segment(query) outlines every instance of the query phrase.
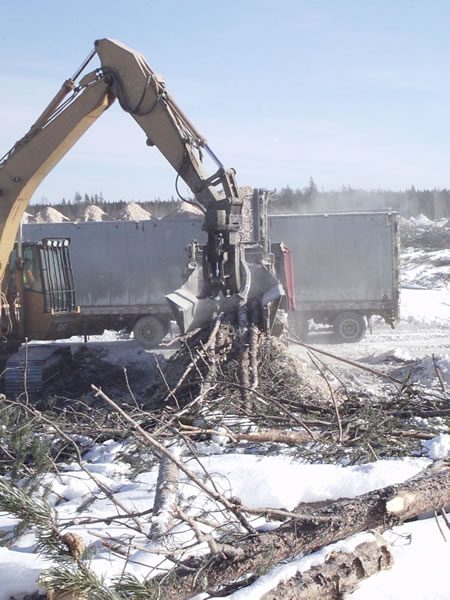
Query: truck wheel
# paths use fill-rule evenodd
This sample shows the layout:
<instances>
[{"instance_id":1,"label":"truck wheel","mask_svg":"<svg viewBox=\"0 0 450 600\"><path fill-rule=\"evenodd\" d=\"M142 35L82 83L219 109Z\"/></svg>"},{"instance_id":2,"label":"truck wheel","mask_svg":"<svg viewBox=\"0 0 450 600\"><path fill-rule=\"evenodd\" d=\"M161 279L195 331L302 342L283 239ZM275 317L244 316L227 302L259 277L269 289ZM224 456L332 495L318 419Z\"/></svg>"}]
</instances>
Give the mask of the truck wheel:
<instances>
[{"instance_id":1,"label":"truck wheel","mask_svg":"<svg viewBox=\"0 0 450 600\"><path fill-rule=\"evenodd\" d=\"M153 348L159 345L159 344L168 332L168 326L157 318L151 315L147 315L140 318L134 325L133 330L134 340L139 344L145 348Z\"/></svg>"},{"instance_id":2,"label":"truck wheel","mask_svg":"<svg viewBox=\"0 0 450 600\"><path fill-rule=\"evenodd\" d=\"M359 342L364 337L366 330L366 323L364 317L356 312L349 311L338 314L333 323L334 332L339 342L346 343L352 343Z\"/></svg>"}]
</instances>

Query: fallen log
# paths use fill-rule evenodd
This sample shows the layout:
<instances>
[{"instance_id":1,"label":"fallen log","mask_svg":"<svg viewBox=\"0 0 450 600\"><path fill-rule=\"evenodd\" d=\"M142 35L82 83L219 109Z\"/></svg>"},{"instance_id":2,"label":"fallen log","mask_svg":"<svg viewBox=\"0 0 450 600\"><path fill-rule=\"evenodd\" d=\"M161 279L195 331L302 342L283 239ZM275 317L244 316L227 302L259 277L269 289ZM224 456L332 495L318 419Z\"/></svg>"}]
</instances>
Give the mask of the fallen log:
<instances>
[{"instance_id":1,"label":"fallen log","mask_svg":"<svg viewBox=\"0 0 450 600\"><path fill-rule=\"evenodd\" d=\"M289 445L299 445L311 441L311 435L302 431L288 431L272 429L268 430L262 430L244 433L232 432L224 429L219 431L214 429L210 429L181 424L181 429L189 435L198 435L202 434L218 436L233 442L246 441L257 443L281 443Z\"/></svg>"},{"instance_id":2,"label":"fallen log","mask_svg":"<svg viewBox=\"0 0 450 600\"><path fill-rule=\"evenodd\" d=\"M245 558L238 560L227 559L220 556L211 556L189 559L179 568L175 572L171 583L164 586L164 591L171 600L182 600L204 590L214 596L214 590L240 580L240 587L244 587L251 582L251 573L260 572L299 553L309 554L327 545L359 532L371 530L383 531L421 513L440 509L450 503L450 469L448 465L440 464L427 469L417 477L400 484L373 491L356 498L338 501L314 512L306 519L291 519L277 529L257 535L251 535L242 540L239 546ZM392 509L392 501L402 497L403 503L396 501Z\"/></svg>"},{"instance_id":3,"label":"fallen log","mask_svg":"<svg viewBox=\"0 0 450 600\"><path fill-rule=\"evenodd\" d=\"M301 570L292 577L279 583L272 589L261 596L261 600L318 600L339 600L356 589L361 581L383 570L389 569L393 564L393 557L388 544L381 535L375 535L373 541L368 541L358 544L353 551L338 551L333 549L339 544L334 544L323 550L327 551L324 558L324 562L320 562L322 552L318 552L318 558L315 562L319 562L302 572Z\"/></svg>"},{"instance_id":4,"label":"fallen log","mask_svg":"<svg viewBox=\"0 0 450 600\"><path fill-rule=\"evenodd\" d=\"M150 539L155 542L159 541L171 528L174 522L178 489L179 475L179 470L177 465L164 454L160 461L155 497L154 501L152 523L150 533Z\"/></svg>"}]
</instances>

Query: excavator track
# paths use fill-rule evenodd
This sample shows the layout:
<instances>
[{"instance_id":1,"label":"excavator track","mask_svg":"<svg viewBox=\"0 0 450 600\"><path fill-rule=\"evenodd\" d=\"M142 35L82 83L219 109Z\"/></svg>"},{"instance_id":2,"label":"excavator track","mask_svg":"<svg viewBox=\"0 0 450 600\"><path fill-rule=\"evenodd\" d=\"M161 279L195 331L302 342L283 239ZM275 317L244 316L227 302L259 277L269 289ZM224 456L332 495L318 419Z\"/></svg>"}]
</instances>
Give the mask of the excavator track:
<instances>
[{"instance_id":1,"label":"excavator track","mask_svg":"<svg viewBox=\"0 0 450 600\"><path fill-rule=\"evenodd\" d=\"M71 356L70 347L53 344L46 344L41 346L37 345L23 345L19 348L18 352L11 356L6 362L3 378L4 386L4 392L7 397L19 396L25 393L33 394L35 395L40 393L47 382L60 374L63 366Z\"/></svg>"}]
</instances>

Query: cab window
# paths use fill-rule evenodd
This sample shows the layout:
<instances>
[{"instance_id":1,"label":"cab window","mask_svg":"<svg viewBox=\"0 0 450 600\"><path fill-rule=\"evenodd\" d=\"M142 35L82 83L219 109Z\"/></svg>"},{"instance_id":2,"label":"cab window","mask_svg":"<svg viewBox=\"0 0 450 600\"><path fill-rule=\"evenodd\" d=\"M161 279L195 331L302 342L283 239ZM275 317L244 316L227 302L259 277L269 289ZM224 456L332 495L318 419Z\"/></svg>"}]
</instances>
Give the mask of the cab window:
<instances>
[{"instance_id":1,"label":"cab window","mask_svg":"<svg viewBox=\"0 0 450 600\"><path fill-rule=\"evenodd\" d=\"M23 254L23 274L24 288L30 290L42 292L42 284L40 275L39 260L32 247L25 247Z\"/></svg>"}]
</instances>

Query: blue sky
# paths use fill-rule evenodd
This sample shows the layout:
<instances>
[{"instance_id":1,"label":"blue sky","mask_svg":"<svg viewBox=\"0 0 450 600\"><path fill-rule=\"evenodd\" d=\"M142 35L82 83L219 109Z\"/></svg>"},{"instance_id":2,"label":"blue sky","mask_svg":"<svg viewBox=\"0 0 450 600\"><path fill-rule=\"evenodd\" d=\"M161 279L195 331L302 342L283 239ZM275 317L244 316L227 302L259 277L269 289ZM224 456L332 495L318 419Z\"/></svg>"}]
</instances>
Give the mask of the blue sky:
<instances>
[{"instance_id":1,"label":"blue sky","mask_svg":"<svg viewBox=\"0 0 450 600\"><path fill-rule=\"evenodd\" d=\"M4 154L38 116L66 78L70 77L93 47L95 38L112 37L143 53L153 70L163 74L168 88L226 166L236 168L239 184L271 188L306 186L311 175L321 189L337 189L344 185L368 189L391 189L449 187L450 145L450 1L362 0L230 0L226 2L197 0L61 1L44 0L7 2L1 2L0 75L2 126L0 132L0 154ZM38 188L33 200L53 202L73 197L76 191L92 194L102 192L105 199L141 201L174 196L174 171L155 149L147 148L142 130L116 104L102 116Z\"/></svg>"}]
</instances>

